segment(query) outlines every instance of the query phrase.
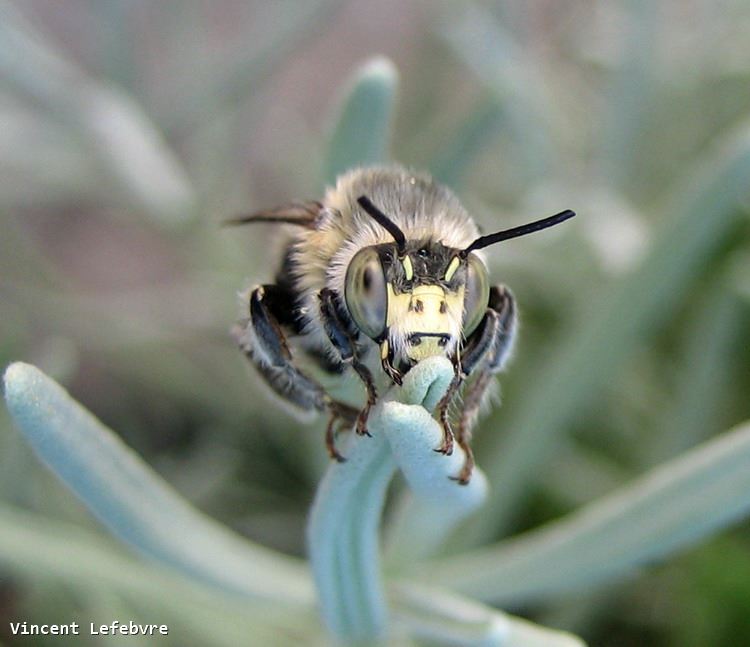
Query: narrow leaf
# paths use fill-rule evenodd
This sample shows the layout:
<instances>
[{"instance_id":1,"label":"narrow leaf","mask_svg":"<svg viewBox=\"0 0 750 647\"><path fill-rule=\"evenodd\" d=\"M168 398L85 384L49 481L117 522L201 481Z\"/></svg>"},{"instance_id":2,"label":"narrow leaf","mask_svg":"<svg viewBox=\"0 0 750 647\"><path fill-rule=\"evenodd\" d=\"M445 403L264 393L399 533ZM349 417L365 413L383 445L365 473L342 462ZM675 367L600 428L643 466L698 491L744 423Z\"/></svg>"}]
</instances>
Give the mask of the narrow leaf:
<instances>
[{"instance_id":1,"label":"narrow leaf","mask_svg":"<svg viewBox=\"0 0 750 647\"><path fill-rule=\"evenodd\" d=\"M419 585L394 583L390 588L391 598L399 620L417 635L439 645L457 645L476 647L584 647L583 641L570 634L540 626L454 594Z\"/></svg>"},{"instance_id":2,"label":"narrow leaf","mask_svg":"<svg viewBox=\"0 0 750 647\"><path fill-rule=\"evenodd\" d=\"M557 157L554 150L554 136L565 130L552 122L553 112L544 110L545 106L556 105L555 98L549 95L550 84L539 73L539 66L529 64L530 56L516 41L514 34L497 20L493 14L476 3L466 4L457 3L453 5L447 4L440 33L455 53L493 95L504 118L504 129L514 140L514 157L523 168L530 179L541 179Z\"/></svg>"},{"instance_id":3,"label":"narrow leaf","mask_svg":"<svg viewBox=\"0 0 750 647\"><path fill-rule=\"evenodd\" d=\"M244 643L251 633L263 644L293 645L310 639L317 626L312 610L293 603L285 604L277 600L265 604L256 600L251 605L246 598L219 590L214 586L188 578L170 569L145 563L119 550L109 541L88 530L0 504L0 567L17 581L32 580L46 584L61 583L69 590L84 595L92 591L107 591L145 609L180 634L188 631L200 644L233 646Z\"/></svg>"},{"instance_id":4,"label":"narrow leaf","mask_svg":"<svg viewBox=\"0 0 750 647\"><path fill-rule=\"evenodd\" d=\"M495 546L418 567L418 577L427 583L448 585L464 593L495 603L522 603L597 584L659 559L699 541L747 516L750 511L750 421L653 470L634 482L558 521Z\"/></svg>"},{"instance_id":5,"label":"narrow leaf","mask_svg":"<svg viewBox=\"0 0 750 647\"><path fill-rule=\"evenodd\" d=\"M502 107L495 97L482 101L466 118L461 125L440 148L430 165L430 169L434 178L445 185L455 188L459 186L479 154L491 144L503 121L503 112Z\"/></svg>"},{"instance_id":6,"label":"narrow leaf","mask_svg":"<svg viewBox=\"0 0 750 647\"><path fill-rule=\"evenodd\" d=\"M741 325L741 308L736 295L726 292L723 274L718 282L709 286L700 310L688 327L686 340L676 379L676 397L660 418L659 432L643 450L648 453L644 457L649 467L674 456L719 431L716 425L723 425L722 409L731 379L731 362L740 343Z\"/></svg>"},{"instance_id":7,"label":"narrow leaf","mask_svg":"<svg viewBox=\"0 0 750 647\"><path fill-rule=\"evenodd\" d=\"M193 508L156 474L110 430L70 397L64 389L33 366L18 362L11 365L5 372L5 395L10 413L23 435L44 463L60 477L112 533L147 556L230 590L262 599L311 602L312 592L308 579L297 562L241 538Z\"/></svg>"},{"instance_id":8,"label":"narrow leaf","mask_svg":"<svg viewBox=\"0 0 750 647\"><path fill-rule=\"evenodd\" d=\"M394 102L398 78L397 70L387 58L373 58L356 72L345 93L331 137L325 173L325 181L332 184L338 175L358 166L386 163L388 155L388 148Z\"/></svg>"},{"instance_id":9,"label":"narrow leaf","mask_svg":"<svg viewBox=\"0 0 750 647\"><path fill-rule=\"evenodd\" d=\"M656 3L639 0L624 7L623 26L624 43L622 55L610 89L606 109L605 123L601 129L600 178L610 186L623 190L639 160L637 155L643 148L640 144L646 118L650 113L655 92L659 87L658 76L665 73L657 68L658 49L663 31L663 8Z\"/></svg>"}]
</instances>

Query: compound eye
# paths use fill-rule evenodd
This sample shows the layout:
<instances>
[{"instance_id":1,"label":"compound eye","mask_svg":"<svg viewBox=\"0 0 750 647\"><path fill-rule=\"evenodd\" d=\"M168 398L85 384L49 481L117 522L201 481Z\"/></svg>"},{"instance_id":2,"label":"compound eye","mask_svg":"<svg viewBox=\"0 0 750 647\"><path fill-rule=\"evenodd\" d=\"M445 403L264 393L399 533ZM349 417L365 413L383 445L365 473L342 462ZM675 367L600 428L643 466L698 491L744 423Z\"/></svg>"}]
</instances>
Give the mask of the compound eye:
<instances>
[{"instance_id":1,"label":"compound eye","mask_svg":"<svg viewBox=\"0 0 750 647\"><path fill-rule=\"evenodd\" d=\"M468 257L467 274L464 301L463 335L466 339L480 324L488 306L489 300L489 279L487 269L481 260L472 254Z\"/></svg>"},{"instance_id":2,"label":"compound eye","mask_svg":"<svg viewBox=\"0 0 750 647\"><path fill-rule=\"evenodd\" d=\"M383 332L386 326L387 304L387 293L384 272L378 253L372 248L365 248L356 254L350 263L346 273L345 282L345 299L348 310L358 328L370 338L377 339Z\"/></svg>"}]
</instances>

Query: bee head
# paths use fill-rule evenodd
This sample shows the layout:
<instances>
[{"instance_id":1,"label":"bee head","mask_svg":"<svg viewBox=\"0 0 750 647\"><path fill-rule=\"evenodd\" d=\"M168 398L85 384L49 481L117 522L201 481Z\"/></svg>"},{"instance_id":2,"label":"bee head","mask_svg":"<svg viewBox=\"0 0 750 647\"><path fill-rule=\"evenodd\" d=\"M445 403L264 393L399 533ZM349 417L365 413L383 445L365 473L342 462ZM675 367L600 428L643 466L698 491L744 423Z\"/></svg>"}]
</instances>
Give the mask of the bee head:
<instances>
[{"instance_id":1,"label":"bee head","mask_svg":"<svg viewBox=\"0 0 750 647\"><path fill-rule=\"evenodd\" d=\"M487 269L482 260L472 252L492 244L554 225L575 215L572 211L565 211L548 218L515 228L480 237L463 250L449 248L434 240L410 241L396 224L384 214L364 195L358 199L359 205L392 235L394 242L365 247L353 257L347 269L345 280L345 299L348 310L358 328L373 340L400 355L401 359L413 363L432 355L453 355L460 341L467 338L480 324L488 306L489 296L489 282Z\"/></svg>"},{"instance_id":2,"label":"bee head","mask_svg":"<svg viewBox=\"0 0 750 647\"><path fill-rule=\"evenodd\" d=\"M388 340L390 346L406 360L415 362L432 355L452 355L461 337L466 337L479 325L489 298L489 284L487 270L476 254L462 260L457 251L434 241L409 242L402 256L394 245L384 244L364 248L353 257L346 274L345 298L348 310L359 329L378 343Z\"/></svg>"},{"instance_id":3,"label":"bee head","mask_svg":"<svg viewBox=\"0 0 750 647\"><path fill-rule=\"evenodd\" d=\"M432 355L453 355L461 339L471 334L483 317L489 298L489 282L486 266L476 254L461 255L461 251L444 245L434 240L410 241L391 220L376 211L378 221L393 235L395 242L365 247L351 259L345 278L345 302L355 323L360 330L378 343L386 342L402 360L413 363ZM372 206L367 198L360 198L362 206Z\"/></svg>"}]
</instances>

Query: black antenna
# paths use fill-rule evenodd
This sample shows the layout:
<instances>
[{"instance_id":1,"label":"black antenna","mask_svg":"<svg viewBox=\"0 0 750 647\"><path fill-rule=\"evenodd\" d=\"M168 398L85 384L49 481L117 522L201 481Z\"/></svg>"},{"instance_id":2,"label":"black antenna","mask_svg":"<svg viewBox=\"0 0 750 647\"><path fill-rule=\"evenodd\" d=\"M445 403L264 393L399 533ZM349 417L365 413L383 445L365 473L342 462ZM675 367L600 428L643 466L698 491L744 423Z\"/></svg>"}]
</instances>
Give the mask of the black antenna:
<instances>
[{"instance_id":1,"label":"black antenna","mask_svg":"<svg viewBox=\"0 0 750 647\"><path fill-rule=\"evenodd\" d=\"M220 222L220 226L225 227L230 227L258 223L274 223L306 226L310 225L311 219L292 215L286 216L281 216L263 213L255 214L243 215L225 219Z\"/></svg>"},{"instance_id":2,"label":"black antenna","mask_svg":"<svg viewBox=\"0 0 750 647\"><path fill-rule=\"evenodd\" d=\"M459 253L462 258L466 258L470 252L510 239L538 231L553 226L577 215L571 210L565 210L557 214L531 223L491 234L478 238L466 248Z\"/></svg>"},{"instance_id":3,"label":"black antenna","mask_svg":"<svg viewBox=\"0 0 750 647\"><path fill-rule=\"evenodd\" d=\"M322 203L315 201L309 202L294 202L282 205L278 207L249 214L243 214L222 221L221 226L226 227L257 223L271 223L296 225L314 229L316 221L324 207Z\"/></svg>"},{"instance_id":4,"label":"black antenna","mask_svg":"<svg viewBox=\"0 0 750 647\"><path fill-rule=\"evenodd\" d=\"M383 227L391 234L395 241L400 255L404 255L406 243L406 238L404 234L396 224L391 220L370 201L366 196L362 195L357 200L361 207Z\"/></svg>"}]
</instances>

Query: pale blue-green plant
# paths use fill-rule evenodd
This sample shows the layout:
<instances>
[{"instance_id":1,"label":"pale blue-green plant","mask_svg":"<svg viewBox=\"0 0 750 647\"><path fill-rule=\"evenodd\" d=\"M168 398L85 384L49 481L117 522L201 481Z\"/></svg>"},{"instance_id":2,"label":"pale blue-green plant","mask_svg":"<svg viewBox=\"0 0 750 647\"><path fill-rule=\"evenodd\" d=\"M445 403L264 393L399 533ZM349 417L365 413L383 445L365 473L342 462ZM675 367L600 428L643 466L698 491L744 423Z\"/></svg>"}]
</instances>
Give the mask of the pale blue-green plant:
<instances>
[{"instance_id":1,"label":"pale blue-green plant","mask_svg":"<svg viewBox=\"0 0 750 647\"><path fill-rule=\"evenodd\" d=\"M374 439L350 439L351 465L332 466L323 478L309 527L311 566L243 539L192 508L112 435L34 368L16 364L7 372L9 407L25 437L109 528L152 561L136 559L88 527L87 517L29 462L7 425L0 439L0 476L6 501L24 504L37 495L36 514L3 504L0 514L0 563L20 583L39 582L106 618L136 613L172 624L175 644L311 644L327 642L315 606L332 632L345 640L422 637L452 643L550 644L576 640L505 615L486 605L554 609L546 624L591 630L591 619L611 601L612 584L638 573L632 591L670 591L662 625L684 630L676 644L703 645L721 629L720 621L705 619L704 637L690 634L700 614L683 612L674 579L691 557L661 569L643 568L747 516L747 423L694 447L748 414L738 403L748 383L740 372L746 337L748 255L741 248L750 179L743 39L711 38L712 20L687 49L669 2L631 4L621 10L621 53L601 46L588 22L608 15L612 6L541 33L519 6L431 4L432 29L447 47L409 76L395 148L401 160L425 166L459 191L485 225L500 212L532 213L569 205L582 215L570 230L493 256L493 274L518 291L525 326L513 371L504 377L505 403L487 419L475 447L489 485L483 504L481 476L466 507L446 503L459 488L445 477L454 468L431 451L432 423L417 390L392 389L376 412ZM267 81L295 49L328 28L337 0L318 0L301 11L288 2L269 8L257 31L207 55L194 29L196 8L165 12L164 42L178 45L161 82L146 96L136 69L132 33L114 28L102 42L97 75L78 69L8 3L1 3L0 78L6 96L0 182L3 315L0 320L6 358L27 357L67 384L80 354L159 393L211 412L220 448L223 430L250 410L260 413L249 426L234 425L251 439L263 433L317 479L321 442L261 408L223 331L232 318L231 297L243 272L259 279L244 247L234 248L195 215L255 203L234 148L265 108ZM157 285L132 293L90 296L70 288L12 208L62 204L82 196L127 224L131 214L198 260L178 286ZM308 197L350 165L388 160L397 76L390 63L378 57L345 84L325 156L302 119L289 118L294 141L279 158L291 196ZM226 516L229 505L201 500L205 485L231 479L235 462L198 450L176 463L153 464L193 501ZM499 533L516 527L530 493L574 511L547 525L496 543ZM377 560L381 508L394 464L407 475L383 524L384 558ZM623 222L636 226L643 244L615 271L608 251L617 251ZM413 101L434 78L457 88L414 117ZM253 461L256 502L276 494L263 478L278 468ZM91 7L98 18L127 24L127 9L116 2ZM442 503L423 497L416 476L434 477ZM427 364L411 378L439 381L440 368ZM538 325L539 311L554 304L555 324ZM632 605L613 605L621 618L639 617ZM695 599L721 606L700 586ZM248 502L246 518L261 518L262 510ZM440 114L443 104L458 117L454 124ZM668 51L682 52L666 69L663 61ZM540 44L561 57L553 65ZM742 538L727 559L742 555ZM668 326L670 343L655 341Z\"/></svg>"},{"instance_id":2,"label":"pale blue-green plant","mask_svg":"<svg viewBox=\"0 0 750 647\"><path fill-rule=\"evenodd\" d=\"M60 386L29 364L15 363L5 373L5 397L12 417L40 458L82 499L97 518L117 537L166 569L133 575L128 567L112 580L110 566L99 572L97 563L118 561L103 548L87 548L85 535L66 550L42 557L52 574L68 576L79 582L100 576L119 591L148 598L174 590L173 570L187 577L176 601L187 608L216 587L232 612L248 606L249 644L263 644L261 636L284 627L289 634L312 644L322 641L312 613L316 600L304 564L241 538L194 509L153 472L109 430L71 398ZM442 432L425 407L433 408L451 381L453 369L448 361L440 359L419 365L396 393L383 400L372 416L372 443L360 437L346 446L349 462L331 467L321 485L311 516L309 532L311 563L324 619L333 636L345 644L372 644L388 637L386 599L390 601L398 623L391 633L395 645L406 631L448 644L505 645L509 647L564 646L580 644L568 635L547 630L443 590L402 580L382 586L378 565L378 525L387 485L398 463L416 492L429 501L439 500L453 522L481 502L487 484L480 471L467 489L448 479L461 466L461 453L445 461L432 451ZM36 539L34 522L28 523L19 513L3 509L6 522L0 535L0 555L14 555L9 568L24 570L29 567L14 560L34 560L28 552ZM213 636L220 642L231 641L232 634ZM210 606L205 617L216 614L215 604ZM217 624L203 631L220 633Z\"/></svg>"}]
</instances>

